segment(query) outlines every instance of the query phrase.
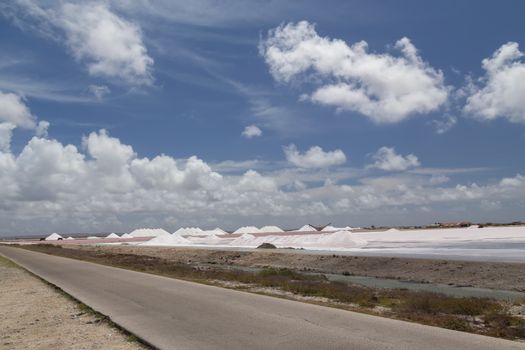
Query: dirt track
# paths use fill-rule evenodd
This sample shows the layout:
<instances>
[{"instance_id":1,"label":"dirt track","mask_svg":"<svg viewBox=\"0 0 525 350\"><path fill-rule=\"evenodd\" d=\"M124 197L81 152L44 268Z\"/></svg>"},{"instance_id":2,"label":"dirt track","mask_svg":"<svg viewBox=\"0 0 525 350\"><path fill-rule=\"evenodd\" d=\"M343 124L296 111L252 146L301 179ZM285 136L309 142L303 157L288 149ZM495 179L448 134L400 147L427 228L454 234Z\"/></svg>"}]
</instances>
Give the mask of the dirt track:
<instances>
[{"instance_id":1,"label":"dirt track","mask_svg":"<svg viewBox=\"0 0 525 350\"><path fill-rule=\"evenodd\" d=\"M346 273L354 275L380 277L420 282L437 283L507 290L525 291L525 264L519 263L451 261L422 259L344 256L332 255L318 255L298 254L289 251L285 252L276 250L242 252L201 249L162 247L105 246L76 246L72 245L67 248L109 252L135 254L158 257L177 262L194 264L203 263L222 265L286 267L291 269L341 274Z\"/></svg>"}]
</instances>

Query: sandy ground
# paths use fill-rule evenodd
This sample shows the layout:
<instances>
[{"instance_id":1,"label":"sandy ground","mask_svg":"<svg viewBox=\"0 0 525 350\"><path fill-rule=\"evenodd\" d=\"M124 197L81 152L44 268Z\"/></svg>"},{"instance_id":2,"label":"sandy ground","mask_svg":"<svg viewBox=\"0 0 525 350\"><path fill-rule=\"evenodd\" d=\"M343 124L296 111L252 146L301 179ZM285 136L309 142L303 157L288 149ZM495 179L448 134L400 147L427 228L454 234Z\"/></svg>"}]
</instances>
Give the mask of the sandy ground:
<instances>
[{"instance_id":1,"label":"sandy ground","mask_svg":"<svg viewBox=\"0 0 525 350\"><path fill-rule=\"evenodd\" d=\"M22 350L35 349L111 349L116 350L123 349L147 349L139 343L128 341L126 336L106 322L98 320L95 315L82 311L79 305L32 275L1 257L0 259L0 349L18 349Z\"/></svg>"},{"instance_id":2,"label":"sandy ground","mask_svg":"<svg viewBox=\"0 0 525 350\"><path fill-rule=\"evenodd\" d=\"M336 254L320 255L299 254L292 251L272 250L240 251L229 251L168 247L106 246L67 246L71 248L117 253L138 254L163 258L175 262L195 264L201 263L222 265L287 267L292 269L340 274L344 273L361 276L368 276L429 283L440 283L461 286L467 286L505 290L525 291L525 263L481 262L421 259L350 256L341 256Z\"/></svg>"}]
</instances>

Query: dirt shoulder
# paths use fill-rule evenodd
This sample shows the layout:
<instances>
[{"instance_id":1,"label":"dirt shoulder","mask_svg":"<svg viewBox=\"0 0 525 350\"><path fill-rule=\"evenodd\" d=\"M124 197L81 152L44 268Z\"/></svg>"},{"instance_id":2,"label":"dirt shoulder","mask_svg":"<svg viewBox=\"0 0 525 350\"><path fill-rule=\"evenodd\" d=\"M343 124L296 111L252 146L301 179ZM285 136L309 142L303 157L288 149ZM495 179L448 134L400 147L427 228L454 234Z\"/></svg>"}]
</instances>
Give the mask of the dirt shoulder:
<instances>
[{"instance_id":1,"label":"dirt shoulder","mask_svg":"<svg viewBox=\"0 0 525 350\"><path fill-rule=\"evenodd\" d=\"M122 349L148 349L121 332L83 306L4 258L0 256L0 348L13 350L40 349L113 349L117 350Z\"/></svg>"},{"instance_id":2,"label":"dirt shoulder","mask_svg":"<svg viewBox=\"0 0 525 350\"><path fill-rule=\"evenodd\" d=\"M179 263L190 264L201 264L234 265L248 267L266 267L287 268L302 271L313 271L317 272L377 277L429 283L440 283L453 285L518 291L525 292L525 263L482 262L397 258L330 255L312 255L290 251L269 250L259 251L228 251L200 249L165 247L103 246L76 246L72 245L67 248L119 254L132 254L156 257Z\"/></svg>"}]
</instances>

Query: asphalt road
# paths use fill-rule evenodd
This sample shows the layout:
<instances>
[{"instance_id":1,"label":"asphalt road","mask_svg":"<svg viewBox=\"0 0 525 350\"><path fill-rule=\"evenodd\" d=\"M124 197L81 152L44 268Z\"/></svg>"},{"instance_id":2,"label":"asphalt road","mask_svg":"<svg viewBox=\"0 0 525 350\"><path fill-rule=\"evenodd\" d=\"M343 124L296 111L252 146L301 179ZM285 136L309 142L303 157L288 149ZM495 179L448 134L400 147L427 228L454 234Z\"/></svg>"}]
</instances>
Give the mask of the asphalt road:
<instances>
[{"instance_id":1,"label":"asphalt road","mask_svg":"<svg viewBox=\"0 0 525 350\"><path fill-rule=\"evenodd\" d=\"M236 291L193 283L32 252L22 249L0 246L0 253L48 281L56 285L94 309L108 316L115 322L156 347L163 349L401 349L459 349L468 350L499 349L525 349L525 344L447 330L297 302Z\"/></svg>"}]
</instances>

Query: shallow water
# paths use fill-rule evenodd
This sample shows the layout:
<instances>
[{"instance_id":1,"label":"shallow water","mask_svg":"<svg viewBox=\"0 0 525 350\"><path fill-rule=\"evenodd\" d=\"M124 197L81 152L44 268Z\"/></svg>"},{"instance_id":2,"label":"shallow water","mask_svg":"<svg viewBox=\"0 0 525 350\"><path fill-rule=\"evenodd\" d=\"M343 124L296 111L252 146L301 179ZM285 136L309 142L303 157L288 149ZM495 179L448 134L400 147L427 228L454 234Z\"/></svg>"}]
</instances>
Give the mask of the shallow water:
<instances>
[{"instance_id":1,"label":"shallow water","mask_svg":"<svg viewBox=\"0 0 525 350\"><path fill-rule=\"evenodd\" d=\"M333 281L360 285L373 288L392 289L404 289L416 291L439 293L450 296L457 297L466 297L489 298L500 300L513 301L519 301L525 298L525 293L521 292L471 287L453 286L444 284L430 283L423 283L364 276L349 276L338 274L334 274L303 272L307 275L324 275L328 280ZM265 268L237 266L220 266L219 268L224 269L237 270L251 272L259 272ZM218 265L204 264L199 264L199 266L204 266L218 268Z\"/></svg>"},{"instance_id":2,"label":"shallow water","mask_svg":"<svg viewBox=\"0 0 525 350\"><path fill-rule=\"evenodd\" d=\"M336 281L353 283L369 287L377 288L398 289L405 289L417 291L422 291L438 293L456 297L468 297L491 298L500 300L519 301L525 297L525 293L513 291L498 290L482 288L449 286L445 284L421 283L379 278L363 276L348 276L332 274L325 274L328 279L332 281Z\"/></svg>"}]
</instances>

